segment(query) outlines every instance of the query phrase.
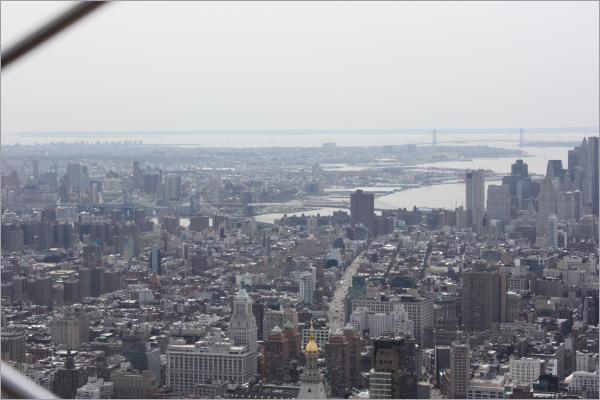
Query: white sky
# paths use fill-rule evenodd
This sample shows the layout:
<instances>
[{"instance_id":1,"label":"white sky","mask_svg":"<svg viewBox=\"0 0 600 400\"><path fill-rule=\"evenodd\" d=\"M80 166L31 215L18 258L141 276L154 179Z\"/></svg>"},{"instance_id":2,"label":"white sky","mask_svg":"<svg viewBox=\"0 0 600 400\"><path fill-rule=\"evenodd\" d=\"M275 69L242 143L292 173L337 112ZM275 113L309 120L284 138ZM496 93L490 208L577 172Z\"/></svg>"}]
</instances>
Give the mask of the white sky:
<instances>
[{"instance_id":1,"label":"white sky","mask_svg":"<svg viewBox=\"0 0 600 400\"><path fill-rule=\"evenodd\" d=\"M263 3L205 2L130 2L110 4L1 72L1 132L73 130L99 131L118 130L294 129L538 127L599 126L599 39L598 2L473 2L457 3L389 2L373 3L345 2L267 2ZM65 8L65 3L2 2L2 49L48 17Z\"/></svg>"}]
</instances>

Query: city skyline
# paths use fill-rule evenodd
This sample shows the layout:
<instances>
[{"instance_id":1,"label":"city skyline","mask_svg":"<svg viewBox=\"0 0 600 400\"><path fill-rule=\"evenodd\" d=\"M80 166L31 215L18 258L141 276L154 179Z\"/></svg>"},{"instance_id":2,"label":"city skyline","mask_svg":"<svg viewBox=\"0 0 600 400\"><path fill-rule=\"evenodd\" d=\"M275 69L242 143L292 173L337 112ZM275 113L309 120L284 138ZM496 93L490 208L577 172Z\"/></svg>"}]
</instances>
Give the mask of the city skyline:
<instances>
[{"instance_id":1,"label":"city skyline","mask_svg":"<svg viewBox=\"0 0 600 400\"><path fill-rule=\"evenodd\" d=\"M599 2L11 2L0 2L2 62L0 189L0 334L2 397L85 399L275 399L538 399L563 398L598 399L600 395L600 225ZM60 14L27 40L16 40Z\"/></svg>"}]
</instances>

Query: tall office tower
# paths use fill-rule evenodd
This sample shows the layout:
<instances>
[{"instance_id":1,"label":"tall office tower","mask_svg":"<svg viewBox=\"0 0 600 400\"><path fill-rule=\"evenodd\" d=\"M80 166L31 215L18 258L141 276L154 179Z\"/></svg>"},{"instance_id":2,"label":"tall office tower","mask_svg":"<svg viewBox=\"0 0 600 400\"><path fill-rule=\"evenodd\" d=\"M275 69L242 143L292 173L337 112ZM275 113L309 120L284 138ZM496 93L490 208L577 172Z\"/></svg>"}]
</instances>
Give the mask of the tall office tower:
<instances>
[{"instance_id":1,"label":"tall office tower","mask_svg":"<svg viewBox=\"0 0 600 400\"><path fill-rule=\"evenodd\" d=\"M34 159L32 163L33 177L34 185L37 187L39 184L39 169L38 160L36 159Z\"/></svg>"},{"instance_id":2,"label":"tall office tower","mask_svg":"<svg viewBox=\"0 0 600 400\"><path fill-rule=\"evenodd\" d=\"M175 175L168 175L165 180L166 186L167 198L170 200L180 200L182 192L182 177Z\"/></svg>"},{"instance_id":3,"label":"tall office tower","mask_svg":"<svg viewBox=\"0 0 600 400\"><path fill-rule=\"evenodd\" d=\"M468 331L478 331L489 330L495 325L503 321L503 316L505 315L507 283L505 275L496 271L484 270L478 271L468 270L463 272L462 277L462 293L461 297L462 327Z\"/></svg>"},{"instance_id":4,"label":"tall office tower","mask_svg":"<svg viewBox=\"0 0 600 400\"><path fill-rule=\"evenodd\" d=\"M70 305L76 303L81 302L80 287L80 283L79 279L67 279L63 281L64 293L64 301L65 305Z\"/></svg>"},{"instance_id":5,"label":"tall office tower","mask_svg":"<svg viewBox=\"0 0 600 400\"><path fill-rule=\"evenodd\" d=\"M288 342L289 353L289 357L291 361L298 361L302 359L302 337L298 331L297 327L290 322L285 322L283 329L283 333L286 338Z\"/></svg>"},{"instance_id":6,"label":"tall office tower","mask_svg":"<svg viewBox=\"0 0 600 400\"><path fill-rule=\"evenodd\" d=\"M86 192L89 188L89 179L88 174L87 167L74 163L68 163L66 173L70 180L72 191L76 193L82 192Z\"/></svg>"},{"instance_id":7,"label":"tall office tower","mask_svg":"<svg viewBox=\"0 0 600 400\"><path fill-rule=\"evenodd\" d=\"M79 293L82 299L91 295L91 291L92 269L85 267L80 267L78 273L80 288Z\"/></svg>"},{"instance_id":8,"label":"tall office tower","mask_svg":"<svg viewBox=\"0 0 600 400\"><path fill-rule=\"evenodd\" d=\"M586 157L586 172L585 187L587 195L585 199L586 203L591 203L591 208L594 215L599 216L599 138L596 136L588 138L586 149L587 156Z\"/></svg>"},{"instance_id":9,"label":"tall office tower","mask_svg":"<svg viewBox=\"0 0 600 400\"><path fill-rule=\"evenodd\" d=\"M373 340L373 365L375 372L391 373L391 398L399 399L406 398L417 398L417 346L414 339L407 337L380 337Z\"/></svg>"},{"instance_id":10,"label":"tall office tower","mask_svg":"<svg viewBox=\"0 0 600 400\"><path fill-rule=\"evenodd\" d=\"M142 173L142 189L144 193L153 194L158 193L158 187L161 180L161 170L155 170L153 171L147 171Z\"/></svg>"},{"instance_id":11,"label":"tall office tower","mask_svg":"<svg viewBox=\"0 0 600 400\"><path fill-rule=\"evenodd\" d=\"M514 164L511 164L511 175L514 176L521 178L526 178L529 176L528 173L528 164L524 163L522 159L518 159Z\"/></svg>"},{"instance_id":12,"label":"tall office tower","mask_svg":"<svg viewBox=\"0 0 600 400\"><path fill-rule=\"evenodd\" d=\"M142 172L139 161L133 161L132 168L132 179L133 187L139 190L142 186Z\"/></svg>"},{"instance_id":13,"label":"tall office tower","mask_svg":"<svg viewBox=\"0 0 600 400\"><path fill-rule=\"evenodd\" d=\"M547 225L547 247L552 248L559 248L559 222L555 214L551 214L548 220Z\"/></svg>"},{"instance_id":14,"label":"tall office tower","mask_svg":"<svg viewBox=\"0 0 600 400\"><path fill-rule=\"evenodd\" d=\"M588 139L584 138L581 145L574 148L568 151L568 175L573 184L573 189L583 189L582 182L577 182L576 175L578 171L585 171L586 166L587 148L587 140Z\"/></svg>"},{"instance_id":15,"label":"tall office tower","mask_svg":"<svg viewBox=\"0 0 600 400\"><path fill-rule=\"evenodd\" d=\"M522 295L513 291L508 291L506 297L506 315L505 322L512 323L519 318L522 311Z\"/></svg>"},{"instance_id":16,"label":"tall office tower","mask_svg":"<svg viewBox=\"0 0 600 400\"><path fill-rule=\"evenodd\" d=\"M476 231L480 231L483 223L483 218L485 210L485 180L484 171L482 170L472 171L470 170L466 172L465 180L466 182L466 210L471 212L472 220L472 226Z\"/></svg>"},{"instance_id":17,"label":"tall office tower","mask_svg":"<svg viewBox=\"0 0 600 400\"><path fill-rule=\"evenodd\" d=\"M455 294L446 293L437 296L435 300L434 309L434 325L436 329L451 330L456 330L458 327L460 303L460 298Z\"/></svg>"},{"instance_id":18,"label":"tall office tower","mask_svg":"<svg viewBox=\"0 0 600 400\"><path fill-rule=\"evenodd\" d=\"M257 334L256 321L252 311L252 300L247 293L245 289L241 288L233 301L233 313L230 326L230 336L235 346L247 346L251 352L256 353L257 343Z\"/></svg>"},{"instance_id":19,"label":"tall office tower","mask_svg":"<svg viewBox=\"0 0 600 400\"><path fill-rule=\"evenodd\" d=\"M400 295L400 301L406 311L410 320L414 323L414 337L416 340L417 344L422 345L428 344L428 340L426 332L429 328L433 328L434 324L434 299L432 298L422 297L414 295Z\"/></svg>"},{"instance_id":20,"label":"tall office tower","mask_svg":"<svg viewBox=\"0 0 600 400\"><path fill-rule=\"evenodd\" d=\"M76 395L76 389L86 384L87 379L84 369L76 368L75 365L73 356L69 350L68 350L64 367L57 370L54 374L54 378L52 386L52 390L59 398L68 399L74 399Z\"/></svg>"},{"instance_id":21,"label":"tall office tower","mask_svg":"<svg viewBox=\"0 0 600 400\"><path fill-rule=\"evenodd\" d=\"M342 331L332 333L329 338L329 342L325 346L326 374L331 390L332 397L337 398L347 398L353 387L359 386L361 375L361 356L360 335L348 326Z\"/></svg>"},{"instance_id":22,"label":"tall office tower","mask_svg":"<svg viewBox=\"0 0 600 400\"><path fill-rule=\"evenodd\" d=\"M583 198L581 193L578 189L574 191L562 191L557 193L557 198L556 202L557 208L557 217L560 221L577 220L583 216L582 212L583 210Z\"/></svg>"},{"instance_id":23,"label":"tall office tower","mask_svg":"<svg viewBox=\"0 0 600 400\"><path fill-rule=\"evenodd\" d=\"M591 296L585 296L583 303L583 321L585 326L593 325L591 326L597 326L599 322L599 299L597 295Z\"/></svg>"},{"instance_id":24,"label":"tall office tower","mask_svg":"<svg viewBox=\"0 0 600 400\"><path fill-rule=\"evenodd\" d=\"M556 192L552 183L551 176L547 174L540 185L540 190L538 202L537 222L536 229L538 236L543 235L547 226L549 216L556 213Z\"/></svg>"},{"instance_id":25,"label":"tall office tower","mask_svg":"<svg viewBox=\"0 0 600 400\"><path fill-rule=\"evenodd\" d=\"M547 167L546 175L548 175L552 178L557 178L562 182L564 179L566 174L564 173L566 172L563 168L562 160L548 160Z\"/></svg>"},{"instance_id":26,"label":"tall office tower","mask_svg":"<svg viewBox=\"0 0 600 400\"><path fill-rule=\"evenodd\" d=\"M149 266L149 269L152 274L162 275L163 271L162 270L162 259L160 247L158 244L153 244L151 250Z\"/></svg>"},{"instance_id":27,"label":"tall office tower","mask_svg":"<svg viewBox=\"0 0 600 400\"><path fill-rule=\"evenodd\" d=\"M450 371L451 375L450 382L449 398L457 399L466 398L468 385L470 380L470 349L468 343L454 342L452 345L450 353Z\"/></svg>"},{"instance_id":28,"label":"tall office tower","mask_svg":"<svg viewBox=\"0 0 600 400\"><path fill-rule=\"evenodd\" d=\"M508 185L489 185L487 191L487 213L488 219L501 219L506 224L510 223L510 189Z\"/></svg>"},{"instance_id":29,"label":"tall office tower","mask_svg":"<svg viewBox=\"0 0 600 400\"><path fill-rule=\"evenodd\" d=\"M101 191L101 183L98 181L92 181L91 184L90 202L96 204L100 202L100 197L99 195Z\"/></svg>"},{"instance_id":30,"label":"tall office tower","mask_svg":"<svg viewBox=\"0 0 600 400\"><path fill-rule=\"evenodd\" d=\"M91 269L91 274L90 297L97 297L105 293L106 286L105 283L105 267L96 267Z\"/></svg>"},{"instance_id":31,"label":"tall office tower","mask_svg":"<svg viewBox=\"0 0 600 400\"><path fill-rule=\"evenodd\" d=\"M89 323L88 318L81 305L63 307L60 314L53 318L50 324L51 340L53 344L61 345L67 349L79 349L80 345L89 341Z\"/></svg>"},{"instance_id":32,"label":"tall office tower","mask_svg":"<svg viewBox=\"0 0 600 400\"><path fill-rule=\"evenodd\" d=\"M25 362L25 355L26 353L25 348L26 338L25 331L17 328L7 327L3 323L4 327L0 332L0 338L1 344L0 348L2 360L20 362Z\"/></svg>"},{"instance_id":33,"label":"tall office tower","mask_svg":"<svg viewBox=\"0 0 600 400\"><path fill-rule=\"evenodd\" d=\"M309 340L305 348L305 367L300 379L300 388L298 396L299 399L324 399L328 397L325 389L323 376L318 366L319 347L315 341L315 337L314 328L311 322L310 335Z\"/></svg>"},{"instance_id":34,"label":"tall office tower","mask_svg":"<svg viewBox=\"0 0 600 400\"><path fill-rule=\"evenodd\" d=\"M366 193L359 189L354 192L355 193L351 193L351 223L353 226L360 223L364 225L373 232L375 227L374 198L374 193Z\"/></svg>"},{"instance_id":35,"label":"tall office tower","mask_svg":"<svg viewBox=\"0 0 600 400\"><path fill-rule=\"evenodd\" d=\"M52 279L49 274L44 276L39 276L35 278L35 281L32 296L30 293L30 297L33 303L39 305L46 306L51 308L53 304L52 287Z\"/></svg>"},{"instance_id":36,"label":"tall office tower","mask_svg":"<svg viewBox=\"0 0 600 400\"><path fill-rule=\"evenodd\" d=\"M122 354L131 365L135 369L141 372L148 369L147 361L146 356L146 347L144 342L141 337L137 336L125 336L122 340Z\"/></svg>"},{"instance_id":37,"label":"tall office tower","mask_svg":"<svg viewBox=\"0 0 600 400\"><path fill-rule=\"evenodd\" d=\"M313 274L309 273L310 272L306 272L299 276L300 293L302 297L302 301L306 304L312 304L314 299L314 295L315 283Z\"/></svg>"},{"instance_id":38,"label":"tall office tower","mask_svg":"<svg viewBox=\"0 0 600 400\"><path fill-rule=\"evenodd\" d=\"M290 357L289 350L289 343L286 337L277 325L268 335L265 345L264 355L265 357L265 377L266 381L277 384L281 384L290 380L289 371L290 371L289 366Z\"/></svg>"}]
</instances>

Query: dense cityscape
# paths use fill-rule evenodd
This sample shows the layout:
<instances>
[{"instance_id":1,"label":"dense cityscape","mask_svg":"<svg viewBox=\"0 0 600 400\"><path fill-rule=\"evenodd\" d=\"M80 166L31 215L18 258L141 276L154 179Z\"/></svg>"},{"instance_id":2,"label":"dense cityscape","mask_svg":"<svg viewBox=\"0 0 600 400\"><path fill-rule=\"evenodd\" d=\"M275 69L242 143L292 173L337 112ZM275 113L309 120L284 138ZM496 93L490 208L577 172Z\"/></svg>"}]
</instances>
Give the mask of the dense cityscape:
<instances>
[{"instance_id":1,"label":"dense cityscape","mask_svg":"<svg viewBox=\"0 0 600 400\"><path fill-rule=\"evenodd\" d=\"M137 141L56 143L2 146L1 219L2 360L60 398L369 398L378 399L399 398L599 398L599 369L598 135L585 138L560 160L548 160L545 175L529 171L526 151L489 146L421 145L351 147L328 142L317 148L217 148L147 145ZM452 208L399 207L386 203L390 188L398 196L415 188L435 187L450 182L461 187L463 202ZM501 157L514 159L509 171L434 167L435 163Z\"/></svg>"}]
</instances>

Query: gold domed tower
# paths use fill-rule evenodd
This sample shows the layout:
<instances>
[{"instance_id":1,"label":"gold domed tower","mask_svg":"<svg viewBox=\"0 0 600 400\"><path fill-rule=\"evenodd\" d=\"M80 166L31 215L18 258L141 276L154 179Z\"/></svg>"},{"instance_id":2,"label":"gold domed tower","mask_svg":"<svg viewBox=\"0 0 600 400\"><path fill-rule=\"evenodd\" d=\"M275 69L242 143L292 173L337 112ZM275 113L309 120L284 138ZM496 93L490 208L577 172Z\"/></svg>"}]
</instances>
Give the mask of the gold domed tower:
<instances>
[{"instance_id":1,"label":"gold domed tower","mask_svg":"<svg viewBox=\"0 0 600 400\"><path fill-rule=\"evenodd\" d=\"M308 354L314 354L318 355L319 351L319 348L315 340L315 331L313 325L311 321L311 326L309 332L309 340L305 348L305 353Z\"/></svg>"},{"instance_id":2,"label":"gold domed tower","mask_svg":"<svg viewBox=\"0 0 600 400\"><path fill-rule=\"evenodd\" d=\"M319 348L315 338L315 331L312 322L309 333L309 340L305 348L306 364L300 379L300 388L298 398L301 399L325 399L327 396L322 374L318 367L318 362Z\"/></svg>"}]
</instances>

